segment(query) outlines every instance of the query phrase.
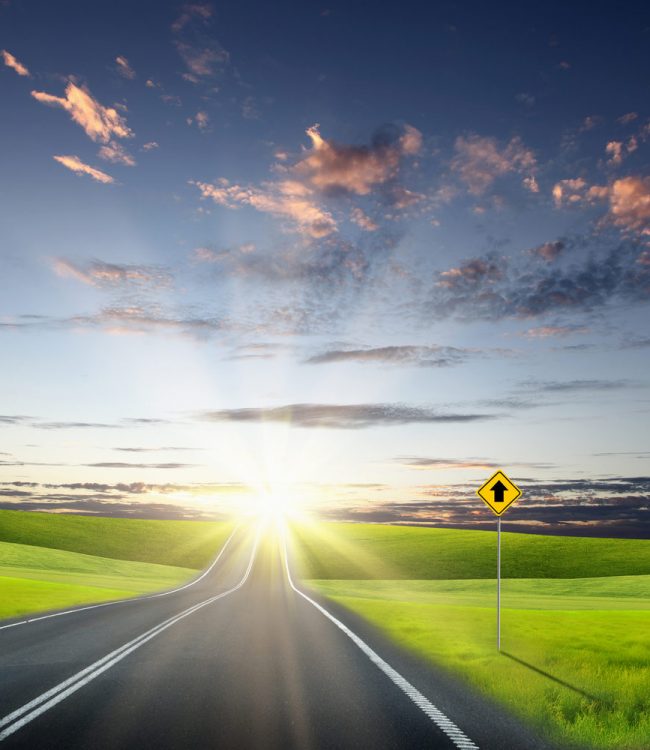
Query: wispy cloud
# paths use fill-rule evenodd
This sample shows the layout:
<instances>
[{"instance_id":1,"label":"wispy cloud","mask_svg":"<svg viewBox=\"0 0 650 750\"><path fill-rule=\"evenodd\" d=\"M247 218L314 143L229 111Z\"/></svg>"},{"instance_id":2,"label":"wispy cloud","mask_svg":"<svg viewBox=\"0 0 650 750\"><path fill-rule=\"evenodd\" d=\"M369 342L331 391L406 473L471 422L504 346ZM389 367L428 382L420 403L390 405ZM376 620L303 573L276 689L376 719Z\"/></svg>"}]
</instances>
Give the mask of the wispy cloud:
<instances>
[{"instance_id":1,"label":"wispy cloud","mask_svg":"<svg viewBox=\"0 0 650 750\"><path fill-rule=\"evenodd\" d=\"M79 175L87 175L96 181L105 184L111 184L115 182L114 178L106 173L87 164L81 161L77 155L56 155L52 158L68 169Z\"/></svg>"},{"instance_id":2,"label":"wispy cloud","mask_svg":"<svg viewBox=\"0 0 650 750\"><path fill-rule=\"evenodd\" d=\"M216 39L206 31L210 24L214 15L213 6L203 3L189 3L182 6L181 13L171 26L175 38L174 43L188 70L183 77L196 84L202 79L211 78L222 72L230 62L230 55Z\"/></svg>"},{"instance_id":3,"label":"wispy cloud","mask_svg":"<svg viewBox=\"0 0 650 750\"><path fill-rule=\"evenodd\" d=\"M125 119L115 108L103 106L100 102L95 99L86 87L76 85L73 81L69 81L66 87L64 97L60 97L43 92L32 91L31 95L38 101L56 107L60 107L69 113L73 121L79 125L93 141L107 144L114 138L132 138L133 133L128 126Z\"/></svg>"},{"instance_id":4,"label":"wispy cloud","mask_svg":"<svg viewBox=\"0 0 650 750\"><path fill-rule=\"evenodd\" d=\"M480 414L441 413L433 409L395 404L326 404L309 403L263 408L244 408L202 412L196 415L198 420L213 422L277 422L297 427L306 428L356 429L377 426L384 426L420 423L444 424L477 422L496 418L496 415Z\"/></svg>"},{"instance_id":5,"label":"wispy cloud","mask_svg":"<svg viewBox=\"0 0 650 750\"><path fill-rule=\"evenodd\" d=\"M123 77L129 80L135 80L136 74L126 57L120 55L115 58L116 69L119 74Z\"/></svg>"},{"instance_id":6,"label":"wispy cloud","mask_svg":"<svg viewBox=\"0 0 650 750\"><path fill-rule=\"evenodd\" d=\"M63 258L54 258L53 267L56 274L62 277L73 278L88 285L99 287L114 287L127 284L131 284L161 288L168 287L172 281L171 274L163 268L152 266L109 263L97 260L86 262L82 264Z\"/></svg>"},{"instance_id":7,"label":"wispy cloud","mask_svg":"<svg viewBox=\"0 0 650 750\"><path fill-rule=\"evenodd\" d=\"M469 358L481 354L477 350L465 349L448 346L430 346L394 345L381 347L371 347L359 349L332 349L312 356L304 361L308 364L325 364L347 362L362 363L373 363L433 367L443 367L459 364L465 361Z\"/></svg>"},{"instance_id":8,"label":"wispy cloud","mask_svg":"<svg viewBox=\"0 0 650 750\"><path fill-rule=\"evenodd\" d=\"M523 184L534 193L537 185L533 178L536 167L536 159L534 153L524 145L520 138L514 136L505 146L500 146L496 138L486 137L473 134L466 136L459 136L454 143L455 155L451 162L451 169L467 187L470 193L476 196L484 194L497 179L511 173L523 175L529 180Z\"/></svg>"},{"instance_id":9,"label":"wispy cloud","mask_svg":"<svg viewBox=\"0 0 650 750\"><path fill-rule=\"evenodd\" d=\"M6 50L4 48L0 53L6 66L12 69L20 76L25 77L29 77L30 73L26 66L21 63L16 57Z\"/></svg>"},{"instance_id":10,"label":"wispy cloud","mask_svg":"<svg viewBox=\"0 0 650 750\"><path fill-rule=\"evenodd\" d=\"M98 152L99 157L112 163L116 163L128 166L135 166L136 162L133 156L125 149L123 145L115 141L110 141L108 144L101 147Z\"/></svg>"}]
</instances>

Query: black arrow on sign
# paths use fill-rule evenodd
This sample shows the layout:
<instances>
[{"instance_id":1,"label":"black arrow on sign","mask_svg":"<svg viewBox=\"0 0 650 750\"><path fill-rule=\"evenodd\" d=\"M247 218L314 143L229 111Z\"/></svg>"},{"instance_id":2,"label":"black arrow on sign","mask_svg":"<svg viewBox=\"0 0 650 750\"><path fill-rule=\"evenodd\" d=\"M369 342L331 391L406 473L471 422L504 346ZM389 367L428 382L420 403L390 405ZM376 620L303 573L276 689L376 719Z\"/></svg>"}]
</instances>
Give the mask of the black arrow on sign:
<instances>
[{"instance_id":1,"label":"black arrow on sign","mask_svg":"<svg viewBox=\"0 0 650 750\"><path fill-rule=\"evenodd\" d=\"M494 495L494 503L504 503L504 494L508 488L499 480L490 488Z\"/></svg>"}]
</instances>

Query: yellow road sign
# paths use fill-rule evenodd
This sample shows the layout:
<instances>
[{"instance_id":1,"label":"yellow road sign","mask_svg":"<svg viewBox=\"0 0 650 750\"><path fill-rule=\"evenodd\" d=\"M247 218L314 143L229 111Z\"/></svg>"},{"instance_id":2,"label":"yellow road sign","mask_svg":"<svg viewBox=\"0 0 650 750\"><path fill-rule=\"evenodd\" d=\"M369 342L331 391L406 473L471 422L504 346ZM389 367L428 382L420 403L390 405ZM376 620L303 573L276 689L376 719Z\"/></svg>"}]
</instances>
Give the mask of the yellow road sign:
<instances>
[{"instance_id":1,"label":"yellow road sign","mask_svg":"<svg viewBox=\"0 0 650 750\"><path fill-rule=\"evenodd\" d=\"M522 495L521 491L506 475L503 471L499 470L482 485L477 491L478 496L488 505L495 515L500 516Z\"/></svg>"}]
</instances>

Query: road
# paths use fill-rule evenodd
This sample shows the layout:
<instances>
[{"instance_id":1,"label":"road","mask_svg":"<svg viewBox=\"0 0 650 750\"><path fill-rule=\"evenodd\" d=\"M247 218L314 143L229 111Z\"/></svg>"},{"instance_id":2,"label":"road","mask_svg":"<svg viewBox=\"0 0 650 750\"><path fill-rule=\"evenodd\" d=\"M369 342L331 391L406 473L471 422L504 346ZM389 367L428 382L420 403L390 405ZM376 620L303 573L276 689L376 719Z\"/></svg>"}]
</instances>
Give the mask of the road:
<instances>
[{"instance_id":1,"label":"road","mask_svg":"<svg viewBox=\"0 0 650 750\"><path fill-rule=\"evenodd\" d=\"M249 524L237 528L213 568L193 585L168 595L121 602L0 629L0 748L112 750L119 748L193 749L382 748L473 748L511 750L547 747L524 727L463 685L398 649L362 620L317 597L292 581L284 552L283 537L275 528Z\"/></svg>"}]
</instances>

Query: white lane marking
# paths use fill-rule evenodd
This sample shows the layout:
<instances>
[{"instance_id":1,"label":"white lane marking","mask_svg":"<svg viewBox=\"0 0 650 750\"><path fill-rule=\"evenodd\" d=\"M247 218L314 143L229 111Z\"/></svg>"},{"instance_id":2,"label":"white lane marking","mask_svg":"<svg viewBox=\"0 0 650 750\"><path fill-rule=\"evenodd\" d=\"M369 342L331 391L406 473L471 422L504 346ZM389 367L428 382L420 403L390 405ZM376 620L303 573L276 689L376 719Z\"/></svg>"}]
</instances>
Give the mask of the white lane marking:
<instances>
[{"instance_id":1,"label":"white lane marking","mask_svg":"<svg viewBox=\"0 0 650 750\"><path fill-rule=\"evenodd\" d=\"M238 528L240 527L238 523L234 528L219 552L217 556L210 565L201 575L184 585L164 592L136 597L132 597L108 602L65 610L26 619L4 625L0 625L0 630L7 629L22 625L65 615L114 605L123 603L136 602L169 595L181 591L194 585L204 578L217 564L225 551Z\"/></svg>"},{"instance_id":2,"label":"white lane marking","mask_svg":"<svg viewBox=\"0 0 650 750\"><path fill-rule=\"evenodd\" d=\"M286 538L286 528L283 528L282 533L286 573L292 589L317 609L351 639L360 650L398 687L405 693L414 704L424 712L443 733L447 735L455 747L465 750L478 750L478 746L452 721L407 680L384 660L376 652L348 627L317 602L295 586L289 567Z\"/></svg>"},{"instance_id":3,"label":"white lane marking","mask_svg":"<svg viewBox=\"0 0 650 750\"><path fill-rule=\"evenodd\" d=\"M166 620L98 660L89 666L23 705L0 720L0 728L6 727L0 734L1 742L42 714L93 680L150 640L179 621L208 605L233 593L242 587L249 578L257 552L261 528L258 526L252 551L247 568L241 580L232 588L196 604Z\"/></svg>"}]
</instances>

